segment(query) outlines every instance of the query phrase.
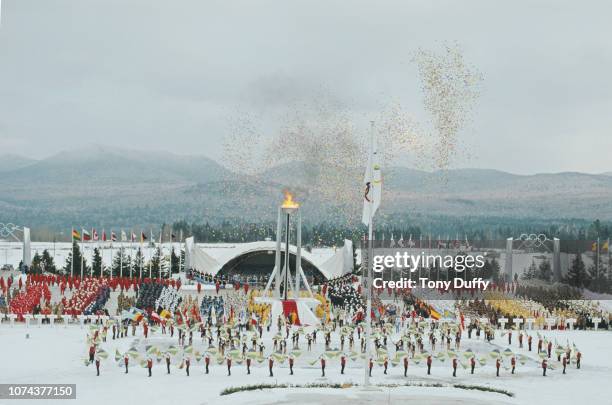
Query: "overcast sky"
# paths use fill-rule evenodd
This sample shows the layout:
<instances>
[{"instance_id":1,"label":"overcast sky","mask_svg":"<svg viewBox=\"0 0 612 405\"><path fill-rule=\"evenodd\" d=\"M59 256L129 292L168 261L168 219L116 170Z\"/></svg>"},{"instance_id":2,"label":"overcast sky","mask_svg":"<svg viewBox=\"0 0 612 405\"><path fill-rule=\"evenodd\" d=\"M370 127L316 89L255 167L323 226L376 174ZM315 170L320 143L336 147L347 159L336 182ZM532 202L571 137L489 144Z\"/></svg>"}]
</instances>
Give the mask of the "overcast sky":
<instances>
[{"instance_id":1,"label":"overcast sky","mask_svg":"<svg viewBox=\"0 0 612 405\"><path fill-rule=\"evenodd\" d=\"M596 172L612 171L612 24L612 1L455 1L328 1L277 1L3 0L0 33L0 153L15 153L41 159L61 150L97 143L129 148L168 150L183 154L203 154L219 160L223 143L239 111L270 119L288 103L317 97L323 88L354 114L355 121L368 122L386 100L396 100L420 118L424 117L419 82L410 56L417 48L433 49L449 41L463 48L466 60L483 74L484 82L471 127L462 134L462 142L473 157L459 159L455 166L493 168L518 173L573 171Z\"/></svg>"}]
</instances>

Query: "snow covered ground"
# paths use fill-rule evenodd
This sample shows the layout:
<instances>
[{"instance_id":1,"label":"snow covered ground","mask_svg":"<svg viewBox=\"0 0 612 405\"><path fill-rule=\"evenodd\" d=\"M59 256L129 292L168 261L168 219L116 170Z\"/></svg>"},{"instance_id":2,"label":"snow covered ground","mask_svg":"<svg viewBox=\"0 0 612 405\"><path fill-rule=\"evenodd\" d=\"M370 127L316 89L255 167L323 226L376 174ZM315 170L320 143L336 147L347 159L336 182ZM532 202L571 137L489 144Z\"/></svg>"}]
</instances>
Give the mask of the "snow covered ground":
<instances>
[{"instance_id":1,"label":"snow covered ground","mask_svg":"<svg viewBox=\"0 0 612 405\"><path fill-rule=\"evenodd\" d=\"M610 404L612 396L612 333L605 331L555 331L542 333L562 344L574 342L583 353L583 364L579 371L571 364L566 375L562 374L554 358L550 363L557 368L544 377L535 362L536 356L524 350L519 350L514 341L512 348L515 352L530 355L535 361L517 367L517 374L512 375L505 369L497 379L491 361L485 367L477 367L475 375L470 375L468 370L459 367L458 377L452 378L451 363L434 361L431 376L427 376L424 364L410 364L408 377L404 379L402 366L389 368L389 375L384 375L381 367L375 365L372 380L373 384L437 383L488 386L513 392L514 397L496 393L445 387L387 387L365 392L359 387L339 389L312 388L273 389L243 392L220 396L222 390L229 387L257 384L363 383L362 359L355 362L349 361L345 375L340 374L338 359L328 361L326 378L322 378L318 363L309 367L310 360L322 352L321 343L296 361L295 374L290 376L287 365L274 365L274 377L268 377L267 363L253 362L252 374L247 376L245 364L232 366L232 376L227 376L226 365L213 364L209 375L204 374L203 365L192 360L191 377L173 363L170 375L166 374L165 364L155 363L152 379L147 377L147 370L133 363L128 374L111 359L116 349L126 351L135 338L142 342L140 327L136 336L117 340L109 339L101 346L112 355L101 363L101 376L97 377L93 366L84 367L83 360L87 354L86 331L77 325L63 326L11 326L3 323L0 327L0 383L73 383L77 385L77 404L84 404L187 404L313 404L330 403L339 404L396 403L438 404L449 403L480 404L570 404L575 403ZM505 349L506 339L498 336L491 345L480 340L469 339L464 335L462 349L470 348L482 354L496 348ZM147 339L155 344L176 343L176 336L172 341L166 335L156 335ZM268 353L272 344L264 332ZM41 402L22 400L20 404Z\"/></svg>"}]
</instances>

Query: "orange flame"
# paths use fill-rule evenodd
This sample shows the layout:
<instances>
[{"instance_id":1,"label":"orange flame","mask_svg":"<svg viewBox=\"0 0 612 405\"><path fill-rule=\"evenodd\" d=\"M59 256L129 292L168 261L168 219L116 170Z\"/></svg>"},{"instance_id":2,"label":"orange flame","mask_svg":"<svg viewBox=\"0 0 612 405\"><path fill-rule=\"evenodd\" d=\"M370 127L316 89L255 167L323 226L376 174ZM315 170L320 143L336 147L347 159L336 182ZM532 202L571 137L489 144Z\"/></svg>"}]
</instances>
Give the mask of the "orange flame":
<instances>
[{"instance_id":1,"label":"orange flame","mask_svg":"<svg viewBox=\"0 0 612 405\"><path fill-rule=\"evenodd\" d=\"M293 195L288 191L284 191L285 198L280 208L295 209L299 208L299 203L293 200Z\"/></svg>"}]
</instances>

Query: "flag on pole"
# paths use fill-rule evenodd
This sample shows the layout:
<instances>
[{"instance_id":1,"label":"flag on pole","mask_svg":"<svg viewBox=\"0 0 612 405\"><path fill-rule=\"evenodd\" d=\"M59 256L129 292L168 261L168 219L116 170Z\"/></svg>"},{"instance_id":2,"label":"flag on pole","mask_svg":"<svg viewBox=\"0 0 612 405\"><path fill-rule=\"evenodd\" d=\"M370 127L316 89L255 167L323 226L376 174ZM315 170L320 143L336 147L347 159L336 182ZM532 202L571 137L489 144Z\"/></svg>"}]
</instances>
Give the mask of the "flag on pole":
<instances>
[{"instance_id":1,"label":"flag on pole","mask_svg":"<svg viewBox=\"0 0 612 405\"><path fill-rule=\"evenodd\" d=\"M127 235L126 233L122 228L121 233L121 240L122 242L126 242L127 240Z\"/></svg>"},{"instance_id":2,"label":"flag on pole","mask_svg":"<svg viewBox=\"0 0 612 405\"><path fill-rule=\"evenodd\" d=\"M82 234L81 232L82 237L81 240L84 241L91 241L91 236L90 232L84 229L82 229Z\"/></svg>"},{"instance_id":3,"label":"flag on pole","mask_svg":"<svg viewBox=\"0 0 612 405\"><path fill-rule=\"evenodd\" d=\"M132 231L131 232L131 242L135 242L136 240L137 235Z\"/></svg>"},{"instance_id":4,"label":"flag on pole","mask_svg":"<svg viewBox=\"0 0 612 405\"><path fill-rule=\"evenodd\" d=\"M379 156L376 141L372 135L372 137L364 179L364 201L362 221L365 225L369 225L371 219L374 215L380 205L382 192L382 184L381 169L379 161Z\"/></svg>"},{"instance_id":5,"label":"flag on pole","mask_svg":"<svg viewBox=\"0 0 612 405\"><path fill-rule=\"evenodd\" d=\"M81 240L81 234L76 229L72 229L72 239L75 240Z\"/></svg>"},{"instance_id":6,"label":"flag on pole","mask_svg":"<svg viewBox=\"0 0 612 405\"><path fill-rule=\"evenodd\" d=\"M110 240L113 242L117 241L117 236L115 232L111 230L111 235Z\"/></svg>"},{"instance_id":7,"label":"flag on pole","mask_svg":"<svg viewBox=\"0 0 612 405\"><path fill-rule=\"evenodd\" d=\"M602 251L609 251L609 240L610 239L606 240L602 246Z\"/></svg>"},{"instance_id":8,"label":"flag on pole","mask_svg":"<svg viewBox=\"0 0 612 405\"><path fill-rule=\"evenodd\" d=\"M104 228L103 230L102 235L102 240L104 243L107 239L106 233Z\"/></svg>"},{"instance_id":9,"label":"flag on pole","mask_svg":"<svg viewBox=\"0 0 612 405\"><path fill-rule=\"evenodd\" d=\"M97 241L99 240L98 235L98 234L95 228L92 229L93 241Z\"/></svg>"},{"instance_id":10,"label":"flag on pole","mask_svg":"<svg viewBox=\"0 0 612 405\"><path fill-rule=\"evenodd\" d=\"M141 231L141 243L143 243L148 239L147 237L143 231Z\"/></svg>"}]
</instances>

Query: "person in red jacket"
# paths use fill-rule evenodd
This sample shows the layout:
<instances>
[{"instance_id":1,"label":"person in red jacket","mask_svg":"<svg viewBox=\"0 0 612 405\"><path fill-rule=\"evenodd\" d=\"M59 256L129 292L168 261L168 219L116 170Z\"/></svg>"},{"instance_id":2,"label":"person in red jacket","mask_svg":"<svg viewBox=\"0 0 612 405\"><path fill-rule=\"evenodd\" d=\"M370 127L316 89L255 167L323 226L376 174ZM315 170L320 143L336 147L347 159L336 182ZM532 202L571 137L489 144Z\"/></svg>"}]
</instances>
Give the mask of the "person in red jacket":
<instances>
[{"instance_id":1,"label":"person in red jacket","mask_svg":"<svg viewBox=\"0 0 612 405\"><path fill-rule=\"evenodd\" d=\"M94 358L96 350L96 345L94 344L92 344L89 349L89 362L90 364L94 362Z\"/></svg>"},{"instance_id":2,"label":"person in red jacket","mask_svg":"<svg viewBox=\"0 0 612 405\"><path fill-rule=\"evenodd\" d=\"M532 349L532 337L530 334L528 337L528 350L531 351Z\"/></svg>"},{"instance_id":3,"label":"person in red jacket","mask_svg":"<svg viewBox=\"0 0 612 405\"><path fill-rule=\"evenodd\" d=\"M268 359L269 371L269 376L272 377L273 377L273 369L274 361L271 355Z\"/></svg>"},{"instance_id":4,"label":"person in red jacket","mask_svg":"<svg viewBox=\"0 0 612 405\"><path fill-rule=\"evenodd\" d=\"M145 323L143 323L143 332L145 339L148 337L148 325L145 321Z\"/></svg>"},{"instance_id":5,"label":"person in red jacket","mask_svg":"<svg viewBox=\"0 0 612 405\"><path fill-rule=\"evenodd\" d=\"M409 359L408 361L408 356L404 356L403 360L404 370L404 374L405 378L407 375L408 365Z\"/></svg>"},{"instance_id":6,"label":"person in red jacket","mask_svg":"<svg viewBox=\"0 0 612 405\"><path fill-rule=\"evenodd\" d=\"M228 374L228 376L231 376L231 370L232 360L230 356L229 355L226 359Z\"/></svg>"},{"instance_id":7,"label":"person in red jacket","mask_svg":"<svg viewBox=\"0 0 612 405\"><path fill-rule=\"evenodd\" d=\"M98 377L100 374L100 358L98 355L95 360L95 363L97 375Z\"/></svg>"},{"instance_id":8,"label":"person in red jacket","mask_svg":"<svg viewBox=\"0 0 612 405\"><path fill-rule=\"evenodd\" d=\"M153 362L151 358L149 357L147 360L148 376L150 377L152 376L152 372Z\"/></svg>"},{"instance_id":9,"label":"person in red jacket","mask_svg":"<svg viewBox=\"0 0 612 405\"><path fill-rule=\"evenodd\" d=\"M288 362L289 360L290 375L291 375L295 374L293 372L294 358L293 356L289 356Z\"/></svg>"},{"instance_id":10,"label":"person in red jacket","mask_svg":"<svg viewBox=\"0 0 612 405\"><path fill-rule=\"evenodd\" d=\"M551 358L552 346L552 342L549 341L547 347L547 352L548 358Z\"/></svg>"},{"instance_id":11,"label":"person in red jacket","mask_svg":"<svg viewBox=\"0 0 612 405\"><path fill-rule=\"evenodd\" d=\"M563 356L562 360L563 372L561 373L566 374L567 358L566 356Z\"/></svg>"},{"instance_id":12,"label":"person in red jacket","mask_svg":"<svg viewBox=\"0 0 612 405\"><path fill-rule=\"evenodd\" d=\"M125 373L126 375L128 372L129 357L126 353L124 356Z\"/></svg>"},{"instance_id":13,"label":"person in red jacket","mask_svg":"<svg viewBox=\"0 0 612 405\"><path fill-rule=\"evenodd\" d=\"M341 374L344 374L344 370L346 365L346 356L343 354L340 359L341 365Z\"/></svg>"},{"instance_id":14,"label":"person in red jacket","mask_svg":"<svg viewBox=\"0 0 612 405\"><path fill-rule=\"evenodd\" d=\"M384 368L384 372L385 376L387 374L388 364L388 359L385 357L383 364Z\"/></svg>"},{"instance_id":15,"label":"person in red jacket","mask_svg":"<svg viewBox=\"0 0 612 405\"><path fill-rule=\"evenodd\" d=\"M543 365L541 365L543 370L543 376L546 376L547 366L547 360L545 359L544 358L541 364Z\"/></svg>"},{"instance_id":16,"label":"person in red jacket","mask_svg":"<svg viewBox=\"0 0 612 405\"><path fill-rule=\"evenodd\" d=\"M501 365L501 361L498 357L496 360L496 376L499 377L499 372Z\"/></svg>"},{"instance_id":17,"label":"person in red jacket","mask_svg":"<svg viewBox=\"0 0 612 405\"><path fill-rule=\"evenodd\" d=\"M209 374L209 370L210 358L209 354L206 354L205 359L205 374Z\"/></svg>"},{"instance_id":18,"label":"person in red jacket","mask_svg":"<svg viewBox=\"0 0 612 405\"><path fill-rule=\"evenodd\" d=\"M324 357L321 357L320 360L321 367L322 373L322 377L325 377L325 368L326 362Z\"/></svg>"},{"instance_id":19,"label":"person in red jacket","mask_svg":"<svg viewBox=\"0 0 612 405\"><path fill-rule=\"evenodd\" d=\"M431 373L432 358L431 355L428 355L427 360L427 374L430 375Z\"/></svg>"},{"instance_id":20,"label":"person in red jacket","mask_svg":"<svg viewBox=\"0 0 612 405\"><path fill-rule=\"evenodd\" d=\"M514 374L515 372L516 362L516 358L513 356L511 359L511 368L512 366L511 374Z\"/></svg>"},{"instance_id":21,"label":"person in red jacket","mask_svg":"<svg viewBox=\"0 0 612 405\"><path fill-rule=\"evenodd\" d=\"M472 356L470 360L471 370L471 374L474 374L475 364L476 366L476 361L474 356Z\"/></svg>"},{"instance_id":22,"label":"person in red jacket","mask_svg":"<svg viewBox=\"0 0 612 405\"><path fill-rule=\"evenodd\" d=\"M201 292L201 285L199 281L197 284L197 291L199 295Z\"/></svg>"},{"instance_id":23,"label":"person in red jacket","mask_svg":"<svg viewBox=\"0 0 612 405\"><path fill-rule=\"evenodd\" d=\"M457 358L453 358L452 363L453 373L453 377L456 377L456 373L458 362Z\"/></svg>"}]
</instances>

